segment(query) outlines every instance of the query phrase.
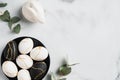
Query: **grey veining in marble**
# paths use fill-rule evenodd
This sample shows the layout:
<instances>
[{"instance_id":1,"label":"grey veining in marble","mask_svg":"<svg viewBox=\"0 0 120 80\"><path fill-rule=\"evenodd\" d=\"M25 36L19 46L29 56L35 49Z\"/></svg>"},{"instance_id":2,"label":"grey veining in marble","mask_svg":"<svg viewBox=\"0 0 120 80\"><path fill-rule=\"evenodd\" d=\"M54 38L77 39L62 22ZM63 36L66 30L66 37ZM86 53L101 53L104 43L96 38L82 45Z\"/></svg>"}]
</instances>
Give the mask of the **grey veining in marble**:
<instances>
[{"instance_id":1,"label":"grey veining in marble","mask_svg":"<svg viewBox=\"0 0 120 80\"><path fill-rule=\"evenodd\" d=\"M118 74L118 69L117 64L120 54L120 5L120 0L39 0L39 2L44 8L46 12L46 24L38 24L40 23L32 24L27 22L21 21L22 27L21 33L17 35L10 32L8 27L6 23L0 21L0 54L8 41L20 36L31 36L36 38L43 42L49 50L51 58L51 66L49 72L55 72L59 66L59 63L60 65L62 59L68 54L70 58L70 62L73 63L79 62L80 64L81 65L74 66L73 69L72 73L68 76L67 75L68 80L115 80ZM11 13L11 15L17 15L18 11L19 11L26 0L5 0L8 4L7 8L0 9L0 11L8 9ZM0 80L7 80L4 75L3 75L0 70ZM46 78L43 80L47 80Z\"/></svg>"}]
</instances>

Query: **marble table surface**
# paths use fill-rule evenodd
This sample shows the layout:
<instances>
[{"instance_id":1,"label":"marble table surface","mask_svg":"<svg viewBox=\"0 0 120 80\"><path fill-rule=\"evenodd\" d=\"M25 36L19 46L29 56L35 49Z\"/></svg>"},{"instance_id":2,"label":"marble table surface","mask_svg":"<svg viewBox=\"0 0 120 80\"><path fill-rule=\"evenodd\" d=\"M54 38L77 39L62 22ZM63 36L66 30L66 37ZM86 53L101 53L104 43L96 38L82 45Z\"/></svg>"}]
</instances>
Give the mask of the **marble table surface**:
<instances>
[{"instance_id":1,"label":"marble table surface","mask_svg":"<svg viewBox=\"0 0 120 80\"><path fill-rule=\"evenodd\" d=\"M20 22L22 26L22 30L21 30L20 34L17 34L11 33L6 23L0 21L0 53L1 53L7 42L15 38L22 36L30 36L38 39L45 44L45 45L48 49L51 57L51 66L49 72L55 72L64 58L68 55L70 64L71 63L81 63L78 65L74 66L71 74L67 76L67 80L117 80L116 77L117 77L120 70L118 65L119 61L120 53L120 0L39 0L39 3L42 4L42 5L45 10L46 18L46 22L45 24L41 24L39 23L33 24L23 20ZM12 16L13 15L20 15L21 7L26 1L27 0L3 0L8 3L8 6L4 8L0 8L0 11L9 10ZM3 74L0 68L0 80L7 80L5 76ZM49 80L45 78L47 77L47 75L43 80Z\"/></svg>"}]
</instances>

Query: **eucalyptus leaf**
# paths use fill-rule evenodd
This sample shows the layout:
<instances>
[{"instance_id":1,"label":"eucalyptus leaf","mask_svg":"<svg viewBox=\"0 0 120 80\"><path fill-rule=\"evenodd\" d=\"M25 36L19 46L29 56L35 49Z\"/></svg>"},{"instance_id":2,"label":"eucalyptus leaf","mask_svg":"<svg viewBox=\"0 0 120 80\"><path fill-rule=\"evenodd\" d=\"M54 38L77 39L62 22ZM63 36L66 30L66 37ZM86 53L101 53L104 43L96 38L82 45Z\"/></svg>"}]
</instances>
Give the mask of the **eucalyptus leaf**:
<instances>
[{"instance_id":1,"label":"eucalyptus leaf","mask_svg":"<svg viewBox=\"0 0 120 80\"><path fill-rule=\"evenodd\" d=\"M10 28L11 29L13 24L11 20L8 22L9 29Z\"/></svg>"},{"instance_id":2,"label":"eucalyptus leaf","mask_svg":"<svg viewBox=\"0 0 120 80\"><path fill-rule=\"evenodd\" d=\"M7 3L0 3L0 7L4 7L7 6Z\"/></svg>"},{"instance_id":3,"label":"eucalyptus leaf","mask_svg":"<svg viewBox=\"0 0 120 80\"><path fill-rule=\"evenodd\" d=\"M13 32L17 33L18 34L19 33L21 29L21 25L19 24L18 24L13 28Z\"/></svg>"},{"instance_id":4,"label":"eucalyptus leaf","mask_svg":"<svg viewBox=\"0 0 120 80\"><path fill-rule=\"evenodd\" d=\"M16 16L14 17L13 18L9 20L8 25L11 30L13 24L19 22L20 20L20 18Z\"/></svg>"},{"instance_id":5,"label":"eucalyptus leaf","mask_svg":"<svg viewBox=\"0 0 120 80\"><path fill-rule=\"evenodd\" d=\"M20 20L20 18L16 16L12 18L11 21L13 24L19 22Z\"/></svg>"},{"instance_id":6,"label":"eucalyptus leaf","mask_svg":"<svg viewBox=\"0 0 120 80\"><path fill-rule=\"evenodd\" d=\"M65 76L71 73L72 69L71 67L64 65L59 68L58 72L60 75Z\"/></svg>"},{"instance_id":7,"label":"eucalyptus leaf","mask_svg":"<svg viewBox=\"0 0 120 80\"><path fill-rule=\"evenodd\" d=\"M3 15L0 16L0 18L2 21L9 22L10 20L10 12L9 14L8 10L6 10Z\"/></svg>"}]
</instances>

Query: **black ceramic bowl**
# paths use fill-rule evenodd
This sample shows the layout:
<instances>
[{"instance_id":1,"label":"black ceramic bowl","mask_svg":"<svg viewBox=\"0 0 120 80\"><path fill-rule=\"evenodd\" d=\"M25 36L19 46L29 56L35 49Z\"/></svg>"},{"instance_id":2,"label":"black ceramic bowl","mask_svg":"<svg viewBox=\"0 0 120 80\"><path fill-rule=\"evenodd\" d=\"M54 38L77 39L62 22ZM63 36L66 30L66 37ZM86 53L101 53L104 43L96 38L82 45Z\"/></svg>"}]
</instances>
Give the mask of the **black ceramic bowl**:
<instances>
[{"instance_id":1,"label":"black ceramic bowl","mask_svg":"<svg viewBox=\"0 0 120 80\"><path fill-rule=\"evenodd\" d=\"M21 37L17 38L11 41L15 41L17 43L17 47L19 43L22 39L27 38L31 38L32 39L34 43L34 47L38 46L42 46L45 47L40 41L34 38L30 37ZM45 62L47 66L47 70L46 71L41 77L42 78L38 80L42 80L44 78L48 71L50 66L50 56L48 56L47 59L46 59L43 61L41 62ZM6 61L5 57L4 56L4 52L6 51L7 45L6 46L3 51L1 57L1 66L5 60ZM17 80L17 78L18 77L12 78L5 76L10 80ZM13 60L13 61L16 65L18 68L19 71L21 68L17 66L16 61L17 60ZM39 61L34 61L34 63L38 62ZM19 51L18 54L19 55L20 55ZM30 69L27 70L30 71ZM29 55L28 53L27 55ZM32 78L32 80L33 80L33 79Z\"/></svg>"}]
</instances>

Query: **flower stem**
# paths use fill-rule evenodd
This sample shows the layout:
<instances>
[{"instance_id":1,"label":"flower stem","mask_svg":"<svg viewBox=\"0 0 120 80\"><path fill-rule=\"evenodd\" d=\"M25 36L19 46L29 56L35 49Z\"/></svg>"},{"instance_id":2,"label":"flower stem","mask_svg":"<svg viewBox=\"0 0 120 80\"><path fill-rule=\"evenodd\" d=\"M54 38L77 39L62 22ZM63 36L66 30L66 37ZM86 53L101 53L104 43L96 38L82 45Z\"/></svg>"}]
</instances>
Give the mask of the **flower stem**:
<instances>
[{"instance_id":1,"label":"flower stem","mask_svg":"<svg viewBox=\"0 0 120 80\"><path fill-rule=\"evenodd\" d=\"M76 63L72 64L69 65L69 64L66 66L74 66L79 64L81 63Z\"/></svg>"}]
</instances>

